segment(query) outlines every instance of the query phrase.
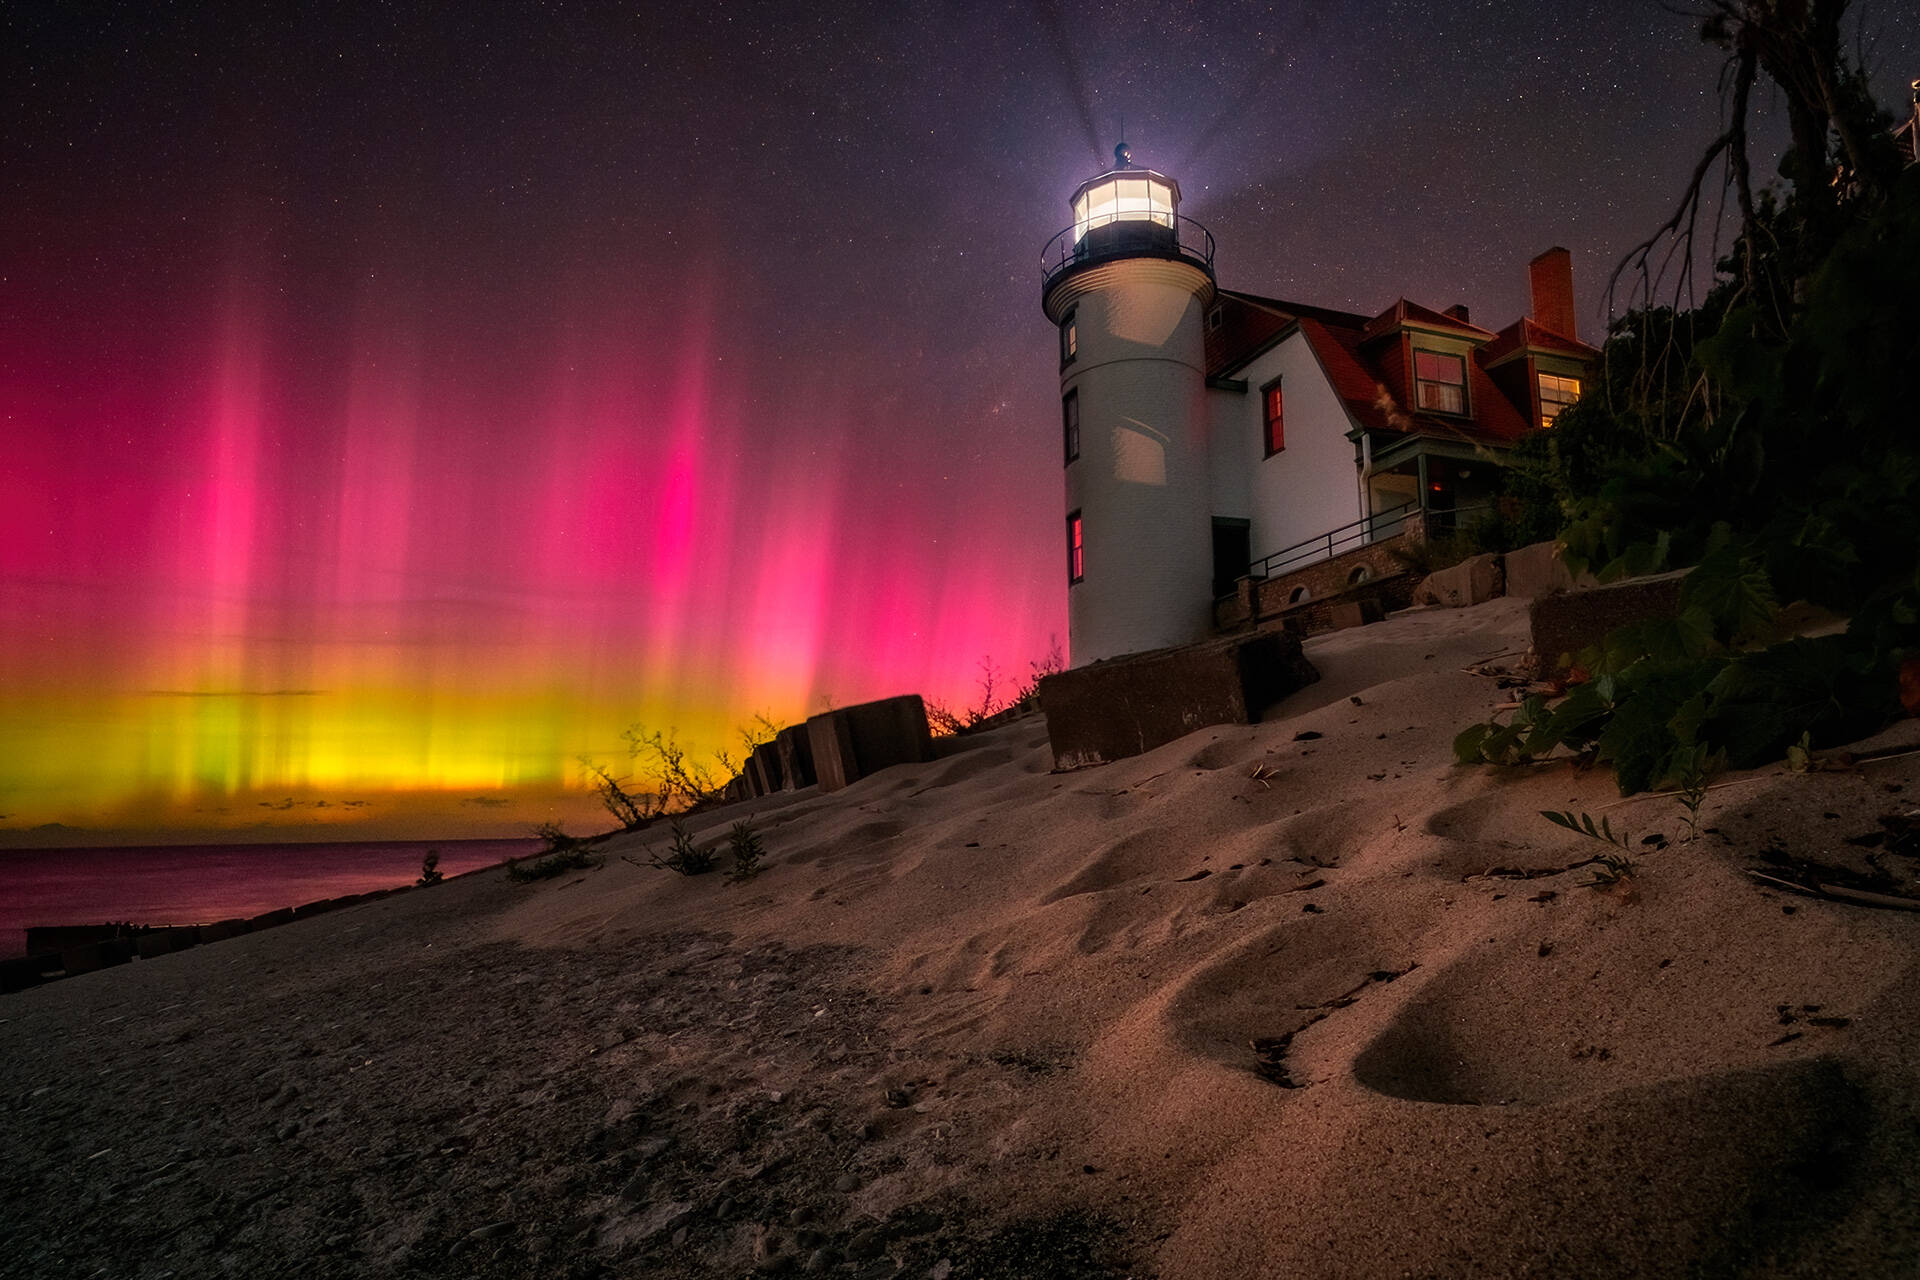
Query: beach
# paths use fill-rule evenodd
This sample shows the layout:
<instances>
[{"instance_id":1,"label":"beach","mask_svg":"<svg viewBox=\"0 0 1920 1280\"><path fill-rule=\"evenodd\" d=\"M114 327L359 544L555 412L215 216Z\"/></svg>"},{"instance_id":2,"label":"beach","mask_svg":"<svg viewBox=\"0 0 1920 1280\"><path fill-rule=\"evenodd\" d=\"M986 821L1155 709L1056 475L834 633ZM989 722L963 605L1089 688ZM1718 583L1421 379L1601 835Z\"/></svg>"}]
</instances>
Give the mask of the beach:
<instances>
[{"instance_id":1,"label":"beach","mask_svg":"<svg viewBox=\"0 0 1920 1280\"><path fill-rule=\"evenodd\" d=\"M860 1276L965 1277L1886 1276L1920 1269L1920 913L1804 895L1749 874L1808 861L1872 872L1913 894L1916 860L1894 836L1920 798L1920 721L1902 720L1846 758L1723 775L1693 820L1675 797L1620 798L1609 773L1562 759L1508 771L1454 765L1452 736L1512 700L1528 638L1524 600L1416 611L1307 643L1321 677L1250 726L1218 726L1112 765L1057 774L1042 719L1023 717L932 763L888 769L838 792L768 797L694 819L703 843L750 817L767 847L767 870L740 885L653 868L665 831L632 832L595 847L601 865L527 885L493 872L0 998L0 1276ZM1554 825L1542 810L1604 817L1623 849Z\"/></svg>"}]
</instances>

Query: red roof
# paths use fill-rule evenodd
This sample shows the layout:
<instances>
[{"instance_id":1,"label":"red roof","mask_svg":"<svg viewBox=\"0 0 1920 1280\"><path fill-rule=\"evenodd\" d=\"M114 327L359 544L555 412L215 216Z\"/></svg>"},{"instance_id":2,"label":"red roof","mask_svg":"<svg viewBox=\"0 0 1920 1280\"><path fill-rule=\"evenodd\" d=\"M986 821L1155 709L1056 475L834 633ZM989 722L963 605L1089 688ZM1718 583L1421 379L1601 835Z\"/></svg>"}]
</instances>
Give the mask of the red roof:
<instances>
[{"instance_id":1,"label":"red roof","mask_svg":"<svg viewBox=\"0 0 1920 1280\"><path fill-rule=\"evenodd\" d=\"M1369 340L1385 336L1410 325L1426 329L1435 329L1457 333L1466 338L1487 341L1495 336L1492 332L1470 323L1438 312L1402 297L1391 306L1366 324L1364 337Z\"/></svg>"},{"instance_id":2,"label":"red roof","mask_svg":"<svg viewBox=\"0 0 1920 1280\"><path fill-rule=\"evenodd\" d=\"M1498 334L1402 298L1373 318L1224 290L1220 291L1218 323L1210 321L1205 340L1209 377L1229 377L1297 328L1314 353L1353 424L1374 432L1423 435L1497 445L1512 444L1529 430L1527 411L1513 404L1486 373L1487 364L1524 341L1538 349L1562 352L1589 360L1599 353L1524 318ZM1451 333L1476 344L1467 363L1470 418L1412 410L1404 342L1395 342L1410 327Z\"/></svg>"},{"instance_id":3,"label":"red roof","mask_svg":"<svg viewBox=\"0 0 1920 1280\"><path fill-rule=\"evenodd\" d=\"M1494 341L1481 352L1481 360L1488 365L1496 363L1522 348L1565 355L1584 360L1596 359L1600 354L1597 349L1574 338L1557 333L1529 317L1522 317L1501 331Z\"/></svg>"},{"instance_id":4,"label":"red roof","mask_svg":"<svg viewBox=\"0 0 1920 1280\"><path fill-rule=\"evenodd\" d=\"M1209 321L1205 336L1206 363L1209 377L1227 376L1266 350L1297 321L1310 316L1345 325L1364 324L1364 318L1345 312L1223 289L1217 293L1218 325Z\"/></svg>"}]
</instances>

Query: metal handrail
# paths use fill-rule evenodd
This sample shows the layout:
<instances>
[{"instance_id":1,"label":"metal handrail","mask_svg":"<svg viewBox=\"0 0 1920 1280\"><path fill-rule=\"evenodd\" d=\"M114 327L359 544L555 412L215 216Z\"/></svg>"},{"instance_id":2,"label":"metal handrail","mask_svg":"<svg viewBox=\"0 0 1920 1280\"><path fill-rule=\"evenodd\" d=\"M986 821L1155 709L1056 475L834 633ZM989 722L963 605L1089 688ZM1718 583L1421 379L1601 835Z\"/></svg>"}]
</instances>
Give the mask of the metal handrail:
<instances>
[{"instance_id":1,"label":"metal handrail","mask_svg":"<svg viewBox=\"0 0 1920 1280\"><path fill-rule=\"evenodd\" d=\"M1214 238L1201 224L1184 216L1130 212L1107 215L1064 229L1049 241L1042 254L1043 289L1049 287L1060 275L1075 267L1127 257L1158 257L1189 260L1213 274ZM1091 231L1122 223L1137 223L1143 229L1156 226L1169 233L1159 247L1148 245L1151 233L1108 246L1088 246L1086 242Z\"/></svg>"},{"instance_id":2,"label":"metal handrail","mask_svg":"<svg viewBox=\"0 0 1920 1280\"><path fill-rule=\"evenodd\" d=\"M1393 526L1402 526L1410 515L1422 509L1422 504L1416 500L1374 515L1359 519L1251 562L1247 577L1263 578L1274 576L1276 570L1303 561L1331 558L1348 544L1364 545L1390 535L1382 531Z\"/></svg>"}]
</instances>

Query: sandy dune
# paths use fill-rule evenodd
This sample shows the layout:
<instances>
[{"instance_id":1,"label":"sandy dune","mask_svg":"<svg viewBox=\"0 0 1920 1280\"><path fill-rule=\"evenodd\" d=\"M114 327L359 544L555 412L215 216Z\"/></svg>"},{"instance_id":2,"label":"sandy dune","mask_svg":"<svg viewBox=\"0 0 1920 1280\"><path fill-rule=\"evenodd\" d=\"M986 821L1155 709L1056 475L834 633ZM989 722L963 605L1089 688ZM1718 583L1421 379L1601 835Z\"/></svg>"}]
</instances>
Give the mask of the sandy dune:
<instances>
[{"instance_id":1,"label":"sandy dune","mask_svg":"<svg viewBox=\"0 0 1920 1280\"><path fill-rule=\"evenodd\" d=\"M1877 864L1912 888L1915 859L1847 841L1920 804L1920 755L1830 772L1734 775L1710 794L1696 838L1670 797L1619 803L1609 779L1560 762L1505 773L1452 766L1452 734L1510 697L1491 672L1525 647L1522 605L1504 600L1472 610L1416 612L1308 645L1324 676L1259 726L1212 729L1115 766L1055 775L1039 719L1018 721L937 762L706 818L704 836L755 811L771 866L743 887L636 866L661 839L621 837L601 868L528 887L491 874L0 1001L1 1275L733 1276L756 1271L875 1276L1871 1276L1920 1273L1920 914L1836 904L1761 887L1743 873L1765 850ZM1635 839L1631 881L1590 888L1598 845L1541 820L1540 809L1602 812ZM1920 722L1906 721L1878 745L1920 744Z\"/></svg>"}]
</instances>

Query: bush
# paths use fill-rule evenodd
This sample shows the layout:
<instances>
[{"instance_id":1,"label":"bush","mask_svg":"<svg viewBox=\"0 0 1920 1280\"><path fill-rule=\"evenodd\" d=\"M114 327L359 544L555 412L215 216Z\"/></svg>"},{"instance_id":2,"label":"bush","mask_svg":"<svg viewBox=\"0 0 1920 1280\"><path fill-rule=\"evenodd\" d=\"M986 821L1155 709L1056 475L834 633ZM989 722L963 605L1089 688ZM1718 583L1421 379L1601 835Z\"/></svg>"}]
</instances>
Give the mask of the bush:
<instances>
[{"instance_id":1,"label":"bush","mask_svg":"<svg viewBox=\"0 0 1920 1280\"><path fill-rule=\"evenodd\" d=\"M671 824L672 840L670 849L666 857L654 856L651 860L651 865L687 876L694 876L707 873L714 869L717 859L713 848L701 849L696 844L682 821L677 819Z\"/></svg>"},{"instance_id":2,"label":"bush","mask_svg":"<svg viewBox=\"0 0 1920 1280\"><path fill-rule=\"evenodd\" d=\"M567 835L557 823L546 823L537 828L536 834L548 843L544 854L528 859L513 860L507 864L508 878L518 884L555 877L572 870L598 867L602 862L589 851L590 841Z\"/></svg>"},{"instance_id":3,"label":"bush","mask_svg":"<svg viewBox=\"0 0 1920 1280\"><path fill-rule=\"evenodd\" d=\"M437 849L428 850L422 861L421 874L416 883L417 887L427 887L441 882L444 878L444 873L437 868L440 858Z\"/></svg>"},{"instance_id":4,"label":"bush","mask_svg":"<svg viewBox=\"0 0 1920 1280\"><path fill-rule=\"evenodd\" d=\"M734 823L728 835L733 864L726 877L728 884L740 883L752 878L760 873L765 852L758 834L749 820Z\"/></svg>"}]
</instances>

